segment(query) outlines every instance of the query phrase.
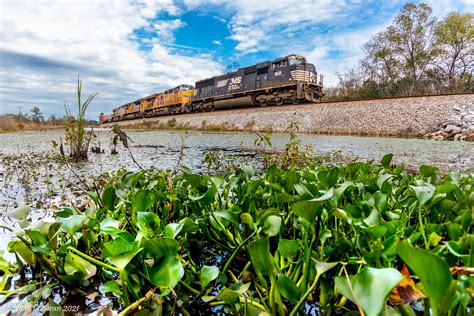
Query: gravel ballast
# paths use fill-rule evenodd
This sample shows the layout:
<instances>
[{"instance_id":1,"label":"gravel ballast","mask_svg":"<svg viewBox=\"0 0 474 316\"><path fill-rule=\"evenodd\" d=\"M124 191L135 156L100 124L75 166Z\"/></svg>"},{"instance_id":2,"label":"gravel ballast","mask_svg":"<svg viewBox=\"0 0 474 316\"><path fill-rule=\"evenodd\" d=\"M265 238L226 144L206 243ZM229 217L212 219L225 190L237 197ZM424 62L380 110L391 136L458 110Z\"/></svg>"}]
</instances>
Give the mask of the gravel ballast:
<instances>
[{"instance_id":1,"label":"gravel ballast","mask_svg":"<svg viewBox=\"0 0 474 316\"><path fill-rule=\"evenodd\" d=\"M377 136L414 137L420 137L438 131L444 123L456 116L459 108L466 109L474 113L474 94L459 94L455 95L431 96L339 102L315 103L310 104L260 107L252 107L220 111L168 116L127 121L119 123L124 127L137 128L158 128L177 127L191 129L226 130L258 131L269 130L276 132L284 131L291 122L295 122L300 132L308 133Z\"/></svg>"}]
</instances>

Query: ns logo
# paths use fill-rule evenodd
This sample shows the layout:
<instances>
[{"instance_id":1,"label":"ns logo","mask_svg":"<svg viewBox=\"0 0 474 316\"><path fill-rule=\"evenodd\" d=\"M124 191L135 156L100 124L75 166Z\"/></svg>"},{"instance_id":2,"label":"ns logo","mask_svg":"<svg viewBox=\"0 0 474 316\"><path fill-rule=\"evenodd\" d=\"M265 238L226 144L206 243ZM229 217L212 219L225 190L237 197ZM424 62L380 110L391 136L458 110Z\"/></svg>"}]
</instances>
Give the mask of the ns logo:
<instances>
[{"instance_id":1,"label":"ns logo","mask_svg":"<svg viewBox=\"0 0 474 316\"><path fill-rule=\"evenodd\" d=\"M230 78L230 82L229 84L228 91L230 91L240 89L241 85L242 77L232 77L234 78Z\"/></svg>"}]
</instances>

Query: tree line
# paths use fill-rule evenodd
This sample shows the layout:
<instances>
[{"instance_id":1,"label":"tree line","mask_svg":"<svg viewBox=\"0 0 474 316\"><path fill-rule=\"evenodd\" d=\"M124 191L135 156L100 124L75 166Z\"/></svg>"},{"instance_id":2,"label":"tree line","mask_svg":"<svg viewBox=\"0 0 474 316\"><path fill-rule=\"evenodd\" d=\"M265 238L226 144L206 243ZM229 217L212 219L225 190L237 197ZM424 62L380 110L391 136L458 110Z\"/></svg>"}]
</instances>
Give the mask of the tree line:
<instances>
[{"instance_id":1,"label":"tree line","mask_svg":"<svg viewBox=\"0 0 474 316\"><path fill-rule=\"evenodd\" d=\"M72 115L57 116L53 114L46 118L46 120L44 116L39 107L35 106L28 112L15 114L10 113L6 114L0 115L0 131L12 131L16 130L44 128L55 127L61 127L65 126L68 122L75 119ZM97 120L86 120L84 121L87 126L97 125Z\"/></svg>"},{"instance_id":2,"label":"tree line","mask_svg":"<svg viewBox=\"0 0 474 316\"><path fill-rule=\"evenodd\" d=\"M338 74L339 81L337 87L326 89L326 100L334 100L353 99L443 93L474 92L474 14L468 13L453 12L440 21L433 17L431 7L423 3L419 4L409 3L404 6L388 28L372 37L364 46L364 57L359 61L358 65L349 69L344 74Z\"/></svg>"}]
</instances>

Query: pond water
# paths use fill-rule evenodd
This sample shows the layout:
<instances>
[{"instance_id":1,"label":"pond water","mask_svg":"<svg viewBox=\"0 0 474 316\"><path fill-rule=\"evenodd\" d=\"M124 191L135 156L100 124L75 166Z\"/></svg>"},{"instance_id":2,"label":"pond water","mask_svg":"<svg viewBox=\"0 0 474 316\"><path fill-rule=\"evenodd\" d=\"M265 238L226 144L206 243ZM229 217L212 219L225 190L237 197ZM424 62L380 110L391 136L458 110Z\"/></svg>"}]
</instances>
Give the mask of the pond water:
<instances>
[{"instance_id":1,"label":"pond water","mask_svg":"<svg viewBox=\"0 0 474 316\"><path fill-rule=\"evenodd\" d=\"M338 151L345 155L370 160L377 160L387 153L394 153L394 163L403 164L409 167L417 167L423 164L429 164L434 165L445 171L473 171L474 143L415 139L318 135L302 134L297 136L303 146L311 145L316 153L321 154ZM210 150L219 150L246 155L254 148L254 142L257 137L255 133L241 132L191 132L158 130L160 131L134 131L126 132L132 141L131 145L133 154L143 167L154 166L164 168L174 167L180 155L180 150L184 141L184 155L183 164L193 169L201 169L203 153ZM0 134L0 159L6 155L15 155L44 154L53 152L52 141L59 141L64 134L62 130L43 132L22 132L6 134ZM119 155L90 154L91 163L80 164L74 167L79 170L84 169L92 174L102 171L114 170L121 166L132 168L136 167L126 151L119 151ZM101 143L102 147L106 152L110 152L110 134L108 130L99 130L97 138L91 143ZM273 149L282 150L290 137L285 134L272 134ZM2 169L2 161L0 160L0 173Z\"/></svg>"},{"instance_id":2,"label":"pond water","mask_svg":"<svg viewBox=\"0 0 474 316\"><path fill-rule=\"evenodd\" d=\"M111 133L107 130L98 130L92 144L100 144L105 154L90 154L90 162L64 165L51 158L58 153L52 146L53 141L59 142L64 135L62 130L43 132L20 132L0 135L0 225L15 226L5 213L20 204L29 204L33 209L32 214L33 220L50 216L51 212L46 211L53 205L68 203L82 197L78 194L83 187L80 178L86 181L104 172L114 171L121 167L135 170L139 168L128 153L120 144L118 148L119 155L111 155ZM324 154L339 151L343 157L352 157L364 160L378 160L387 153L394 153L394 164L402 164L411 169L427 164L437 166L445 172L450 171L473 172L474 143L372 137L328 136L303 134L298 136L302 146L310 145L316 154ZM205 171L204 154L209 151L220 151L238 157L246 157L251 159L257 155L254 142L257 137L255 133L239 132L191 132L158 130L160 131L126 131L131 140L130 149L139 165L143 167L173 168L179 162L183 148L182 164L196 171ZM290 137L285 134L273 134L271 138L274 150L283 150ZM4 250L6 259L14 259L6 250L12 235L0 229L0 251Z\"/></svg>"}]
</instances>

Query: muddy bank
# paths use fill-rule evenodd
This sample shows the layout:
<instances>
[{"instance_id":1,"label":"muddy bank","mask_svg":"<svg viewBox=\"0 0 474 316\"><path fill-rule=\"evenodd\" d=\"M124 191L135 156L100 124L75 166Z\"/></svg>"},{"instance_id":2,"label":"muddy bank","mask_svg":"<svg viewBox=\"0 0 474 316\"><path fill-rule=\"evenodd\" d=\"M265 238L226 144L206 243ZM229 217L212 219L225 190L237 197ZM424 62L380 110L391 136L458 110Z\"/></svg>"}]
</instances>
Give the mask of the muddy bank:
<instances>
[{"instance_id":1,"label":"muddy bank","mask_svg":"<svg viewBox=\"0 0 474 316\"><path fill-rule=\"evenodd\" d=\"M222 130L262 131L269 130L280 132L285 130L291 122L297 122L300 132L320 134L404 137L421 137L426 134L438 131L441 125L456 114L456 108L474 108L474 94L415 97L404 98L354 101L334 103L313 103L315 104L277 106L261 108L246 108L222 111L177 115L120 122L124 127L153 129L168 128L180 128L217 131Z\"/></svg>"}]
</instances>

